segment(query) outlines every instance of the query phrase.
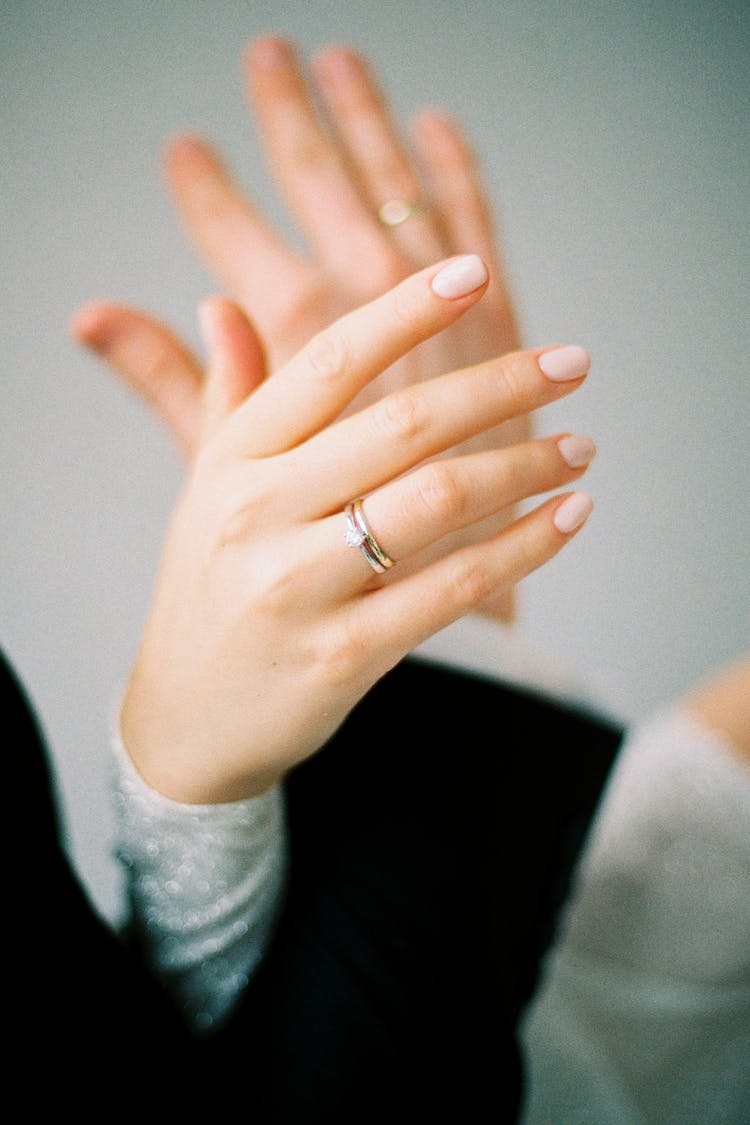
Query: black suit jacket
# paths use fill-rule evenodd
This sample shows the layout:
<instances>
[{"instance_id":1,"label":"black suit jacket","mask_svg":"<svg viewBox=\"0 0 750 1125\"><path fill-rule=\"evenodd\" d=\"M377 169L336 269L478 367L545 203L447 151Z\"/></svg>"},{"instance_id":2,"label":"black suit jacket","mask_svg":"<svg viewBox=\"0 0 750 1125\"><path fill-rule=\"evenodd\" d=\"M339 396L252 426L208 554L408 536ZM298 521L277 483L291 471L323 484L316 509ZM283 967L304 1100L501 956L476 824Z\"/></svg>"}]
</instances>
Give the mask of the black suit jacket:
<instances>
[{"instance_id":1,"label":"black suit jacket","mask_svg":"<svg viewBox=\"0 0 750 1125\"><path fill-rule=\"evenodd\" d=\"M97 1103L88 1075L118 1086L120 1106L246 1111L250 1120L271 1125L378 1121L397 1115L425 1121L437 1115L467 1122L516 1120L524 1070L517 1039L518 1019L533 992L578 856L622 736L618 726L516 688L409 659L376 684L321 752L298 768L287 781L291 860L289 886L271 948L229 1023L209 1039L196 1040L186 1032L158 982L151 979L134 944L121 940L92 910L60 843L57 801L38 724L8 664L0 664L0 698L8 730L18 730L11 747L23 815L17 846L5 851L11 874L13 979L9 1011L18 1059L41 1059L73 1106Z\"/></svg>"}]
</instances>

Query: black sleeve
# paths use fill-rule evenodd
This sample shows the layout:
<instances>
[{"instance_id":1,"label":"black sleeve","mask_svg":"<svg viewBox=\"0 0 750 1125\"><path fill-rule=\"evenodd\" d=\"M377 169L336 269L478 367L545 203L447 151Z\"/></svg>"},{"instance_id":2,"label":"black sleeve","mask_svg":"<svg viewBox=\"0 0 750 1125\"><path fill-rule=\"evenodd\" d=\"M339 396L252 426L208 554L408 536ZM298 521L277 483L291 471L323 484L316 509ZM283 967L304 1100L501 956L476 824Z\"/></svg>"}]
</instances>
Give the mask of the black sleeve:
<instances>
[{"instance_id":1,"label":"black sleeve","mask_svg":"<svg viewBox=\"0 0 750 1125\"><path fill-rule=\"evenodd\" d=\"M142 1109L150 1104L155 1083L168 1073L171 1091L180 1088L174 1081L174 1060L190 1065L192 1044L160 986L151 979L137 957L95 910L71 865L61 835L62 820L54 776L41 728L28 698L7 658L0 652L0 714L4 723L7 771L4 865L5 875L5 932L2 987L6 1089L26 1107L66 1106L77 1110L96 1109L115 1102L124 1109Z\"/></svg>"},{"instance_id":2,"label":"black sleeve","mask_svg":"<svg viewBox=\"0 0 750 1125\"><path fill-rule=\"evenodd\" d=\"M509 1122L516 1118L524 1078L517 1033L520 1016L537 983L541 959L554 935L557 917L622 734L615 724L487 680L408 660L380 681L357 707L328 745L291 775L287 788L291 843L291 877L278 933L234 1020L212 1043L220 1066L252 1056L263 1079L258 1088L263 1122L363 1122L402 1119Z\"/></svg>"},{"instance_id":3,"label":"black sleeve","mask_svg":"<svg viewBox=\"0 0 750 1125\"><path fill-rule=\"evenodd\" d=\"M494 683L416 662L405 662L377 684L321 752L294 772L287 784L292 872L277 934L232 1021L215 1038L198 1042L186 1032L156 981L91 906L60 841L58 803L44 743L31 706L7 662L0 658L0 704L6 725L12 804L19 808L4 849L8 900L4 1008L11 1046L6 1055L7 1086L28 1105L44 1104L50 1082L58 1105L93 1109L112 1097L122 1110L243 1112L262 1125L310 1125L407 1119L508 1122L515 1120L524 1076L515 1029L535 983L578 854L621 738L617 727ZM46 1080L29 1088L29 1068Z\"/></svg>"}]
</instances>

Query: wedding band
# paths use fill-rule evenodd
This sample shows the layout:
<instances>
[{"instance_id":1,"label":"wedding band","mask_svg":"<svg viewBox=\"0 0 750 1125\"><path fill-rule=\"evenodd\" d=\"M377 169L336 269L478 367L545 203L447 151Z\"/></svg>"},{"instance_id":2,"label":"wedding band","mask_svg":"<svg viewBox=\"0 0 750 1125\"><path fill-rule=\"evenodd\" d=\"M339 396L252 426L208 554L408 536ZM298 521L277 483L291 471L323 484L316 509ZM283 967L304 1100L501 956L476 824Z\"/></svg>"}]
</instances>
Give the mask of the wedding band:
<instances>
[{"instance_id":1,"label":"wedding band","mask_svg":"<svg viewBox=\"0 0 750 1125\"><path fill-rule=\"evenodd\" d=\"M345 536L346 546L358 548L372 569L377 573L383 573L394 565L394 560L387 555L373 535L364 515L361 498L347 503L344 513L347 526Z\"/></svg>"},{"instance_id":2,"label":"wedding band","mask_svg":"<svg viewBox=\"0 0 750 1125\"><path fill-rule=\"evenodd\" d=\"M377 216L379 221L384 225L390 227L398 226L414 215L420 215L428 213L431 209L429 204L424 200L419 199L411 201L402 199L391 199L383 204L378 211Z\"/></svg>"}]
</instances>

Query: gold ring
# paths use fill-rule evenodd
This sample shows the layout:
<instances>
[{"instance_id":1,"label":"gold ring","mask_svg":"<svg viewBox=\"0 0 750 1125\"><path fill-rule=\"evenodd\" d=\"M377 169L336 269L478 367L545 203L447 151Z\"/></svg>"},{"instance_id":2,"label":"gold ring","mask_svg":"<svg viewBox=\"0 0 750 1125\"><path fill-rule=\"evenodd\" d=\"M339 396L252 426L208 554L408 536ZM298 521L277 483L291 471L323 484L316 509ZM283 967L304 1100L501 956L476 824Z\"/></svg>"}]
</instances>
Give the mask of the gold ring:
<instances>
[{"instance_id":1,"label":"gold ring","mask_svg":"<svg viewBox=\"0 0 750 1125\"><path fill-rule=\"evenodd\" d=\"M385 202L379 209L377 213L378 220L384 225L390 227L398 226L414 215L421 215L429 213L431 208L427 201L419 199L412 201L396 198Z\"/></svg>"},{"instance_id":2,"label":"gold ring","mask_svg":"<svg viewBox=\"0 0 750 1125\"><path fill-rule=\"evenodd\" d=\"M394 565L394 561L382 548L371 531L364 515L361 498L352 501L347 504L344 513L347 525L345 536L346 546L358 548L372 569L377 573L383 573Z\"/></svg>"}]
</instances>

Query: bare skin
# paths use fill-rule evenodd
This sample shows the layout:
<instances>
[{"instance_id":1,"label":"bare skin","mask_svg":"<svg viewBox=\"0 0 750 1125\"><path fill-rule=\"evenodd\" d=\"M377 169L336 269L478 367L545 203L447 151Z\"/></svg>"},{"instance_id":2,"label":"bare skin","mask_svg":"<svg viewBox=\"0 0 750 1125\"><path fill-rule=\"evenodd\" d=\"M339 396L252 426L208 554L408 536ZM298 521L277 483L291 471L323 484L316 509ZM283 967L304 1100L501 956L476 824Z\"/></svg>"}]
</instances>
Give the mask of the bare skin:
<instances>
[{"instance_id":1,"label":"bare skin","mask_svg":"<svg viewBox=\"0 0 750 1125\"><path fill-rule=\"evenodd\" d=\"M572 349L535 349L513 353L399 390L353 412L346 409L388 365L471 310L487 291L485 283L463 296L446 298L436 291L443 267L432 266L337 322L264 382L257 337L237 305L215 297L201 311L210 356L200 446L167 535L154 600L121 714L124 741L136 766L150 786L177 800L204 803L229 801L261 792L321 746L371 685L421 641L550 560L575 534L591 508L585 493L561 494L499 530L469 537L460 547L434 555L434 543L531 497L576 481L587 466L572 467L563 454L569 434L469 454L456 452L469 438L571 393L585 382L585 370L560 381L543 371ZM369 524L397 565L382 576L344 542L343 506L354 495L365 495Z\"/></svg>"},{"instance_id":2,"label":"bare skin","mask_svg":"<svg viewBox=\"0 0 750 1125\"><path fill-rule=\"evenodd\" d=\"M347 46L328 47L306 68L290 43L271 35L249 45L243 60L243 76L257 132L272 179L307 247L300 254L274 230L236 184L218 155L204 140L186 135L175 138L165 151L165 176L187 235L217 280L253 321L255 332L237 329L237 314L223 309L224 377L205 380L203 364L169 328L151 315L110 302L94 302L78 312L72 326L75 336L102 356L154 408L190 460L195 459L215 416L238 402L321 331L362 302L382 294L414 269L452 253L477 252L489 266L490 279L482 300L467 314L394 360L377 379L368 382L342 412L352 412L395 389L416 386L430 377L520 348L520 335L488 201L475 158L461 129L442 111L426 110L414 120L409 141L404 140L367 61ZM707 678L685 698L698 719L725 734L745 758L750 757L750 673L744 660ZM512 505L449 533L423 549L420 562L449 554L506 526L516 514ZM518 413L460 443L459 453L502 450L528 441L532 430L529 413ZM390 229L377 221L377 209L390 199L427 200L431 208ZM503 586L476 605L475 610L507 623L515 617L515 592Z\"/></svg>"},{"instance_id":3,"label":"bare skin","mask_svg":"<svg viewBox=\"0 0 750 1125\"><path fill-rule=\"evenodd\" d=\"M698 720L727 739L742 759L750 765L750 656L746 655L707 676L684 697L687 708Z\"/></svg>"},{"instance_id":4,"label":"bare skin","mask_svg":"<svg viewBox=\"0 0 750 1125\"><path fill-rule=\"evenodd\" d=\"M238 187L218 155L206 141L187 135L175 138L165 151L165 176L186 234L223 289L253 320L266 360L265 372L275 372L315 335L343 315L386 291L417 268L455 254L476 253L489 265L490 280L484 299L471 314L396 360L378 380L364 388L352 410L395 389L520 348L520 334L499 251L489 203L474 156L461 130L442 111L426 110L415 118L409 143L403 139L368 63L351 48L335 46L321 52L306 70L291 43L269 35L250 44L243 58L243 76L257 134L273 181L308 249L301 254L279 235ZM95 302L80 311L72 323L75 335L98 353L154 407L189 458L194 456L203 408L202 364L166 326L147 314L109 302ZM471 440L463 452L510 446L531 437L529 416L517 416ZM381 204L395 198L429 201L429 211L387 228L376 217ZM493 516L486 527L465 529L434 549L441 552L502 525L513 515L510 511ZM480 611L509 622L515 613L513 593L492 594Z\"/></svg>"}]
</instances>

